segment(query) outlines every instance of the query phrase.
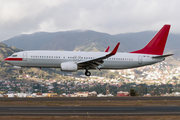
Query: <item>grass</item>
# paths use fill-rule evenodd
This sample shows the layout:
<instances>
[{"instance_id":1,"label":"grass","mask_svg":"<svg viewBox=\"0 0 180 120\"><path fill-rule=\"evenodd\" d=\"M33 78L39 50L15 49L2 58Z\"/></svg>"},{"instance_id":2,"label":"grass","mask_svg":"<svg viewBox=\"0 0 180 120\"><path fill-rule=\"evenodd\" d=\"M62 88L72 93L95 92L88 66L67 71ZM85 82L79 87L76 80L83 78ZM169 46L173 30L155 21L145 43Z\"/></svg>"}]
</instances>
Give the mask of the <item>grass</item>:
<instances>
[{"instance_id":1,"label":"grass","mask_svg":"<svg viewBox=\"0 0 180 120\"><path fill-rule=\"evenodd\" d=\"M68 105L75 106L135 106L152 105L180 105L180 100L156 100L152 101L154 100L140 101L81 101L75 100L77 101L0 101L0 106L64 106Z\"/></svg>"}]
</instances>

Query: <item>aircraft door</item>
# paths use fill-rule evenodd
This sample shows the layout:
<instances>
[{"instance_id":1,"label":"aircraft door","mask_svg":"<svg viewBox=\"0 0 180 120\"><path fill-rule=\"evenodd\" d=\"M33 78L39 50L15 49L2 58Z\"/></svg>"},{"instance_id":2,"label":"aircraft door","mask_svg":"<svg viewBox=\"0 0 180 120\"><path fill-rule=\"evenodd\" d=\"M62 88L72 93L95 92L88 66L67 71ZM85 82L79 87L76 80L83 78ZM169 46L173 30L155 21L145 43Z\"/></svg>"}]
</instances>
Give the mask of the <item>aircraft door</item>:
<instances>
[{"instance_id":1,"label":"aircraft door","mask_svg":"<svg viewBox=\"0 0 180 120\"><path fill-rule=\"evenodd\" d=\"M27 61L27 52L23 52L23 61Z\"/></svg>"},{"instance_id":2,"label":"aircraft door","mask_svg":"<svg viewBox=\"0 0 180 120\"><path fill-rule=\"evenodd\" d=\"M138 56L138 63L141 64L142 64L142 56Z\"/></svg>"}]
</instances>

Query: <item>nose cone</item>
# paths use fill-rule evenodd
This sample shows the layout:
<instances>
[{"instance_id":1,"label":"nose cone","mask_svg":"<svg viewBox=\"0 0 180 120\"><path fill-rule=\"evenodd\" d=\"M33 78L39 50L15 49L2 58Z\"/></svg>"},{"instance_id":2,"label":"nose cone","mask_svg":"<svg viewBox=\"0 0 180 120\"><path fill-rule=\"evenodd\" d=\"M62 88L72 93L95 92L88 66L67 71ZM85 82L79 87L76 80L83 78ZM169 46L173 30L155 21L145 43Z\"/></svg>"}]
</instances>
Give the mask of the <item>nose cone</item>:
<instances>
[{"instance_id":1,"label":"nose cone","mask_svg":"<svg viewBox=\"0 0 180 120\"><path fill-rule=\"evenodd\" d=\"M8 61L22 61L22 58L5 58L4 60L5 62Z\"/></svg>"},{"instance_id":2,"label":"nose cone","mask_svg":"<svg viewBox=\"0 0 180 120\"><path fill-rule=\"evenodd\" d=\"M9 61L10 63L10 58L6 58L5 57L4 62L10 64Z\"/></svg>"},{"instance_id":3,"label":"nose cone","mask_svg":"<svg viewBox=\"0 0 180 120\"><path fill-rule=\"evenodd\" d=\"M5 57L4 62L8 64L13 65L10 60L10 58L6 58Z\"/></svg>"},{"instance_id":4,"label":"nose cone","mask_svg":"<svg viewBox=\"0 0 180 120\"><path fill-rule=\"evenodd\" d=\"M8 58L5 58L4 61L8 61Z\"/></svg>"}]
</instances>

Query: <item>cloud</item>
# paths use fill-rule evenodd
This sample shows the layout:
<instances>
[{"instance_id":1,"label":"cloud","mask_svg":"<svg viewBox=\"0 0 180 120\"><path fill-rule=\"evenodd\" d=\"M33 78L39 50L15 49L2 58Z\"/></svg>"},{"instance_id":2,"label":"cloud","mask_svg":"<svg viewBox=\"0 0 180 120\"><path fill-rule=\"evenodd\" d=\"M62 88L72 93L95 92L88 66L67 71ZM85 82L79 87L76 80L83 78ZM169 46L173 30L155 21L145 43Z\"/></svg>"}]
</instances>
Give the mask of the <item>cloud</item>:
<instances>
[{"instance_id":1,"label":"cloud","mask_svg":"<svg viewBox=\"0 0 180 120\"><path fill-rule=\"evenodd\" d=\"M0 42L8 38L25 33L31 33L39 31L43 31L52 32L69 30L82 29L89 29L107 33L114 34L130 32L135 32L147 30L158 30L165 24L172 24L171 32L180 33L179 26L180 17L178 12L180 11L179 5L180 1L176 0L171 1L167 0L149 0L151 1L143 0L95 0L40 0L33 0L29 1L21 0L1 0L0 9Z\"/></svg>"}]
</instances>

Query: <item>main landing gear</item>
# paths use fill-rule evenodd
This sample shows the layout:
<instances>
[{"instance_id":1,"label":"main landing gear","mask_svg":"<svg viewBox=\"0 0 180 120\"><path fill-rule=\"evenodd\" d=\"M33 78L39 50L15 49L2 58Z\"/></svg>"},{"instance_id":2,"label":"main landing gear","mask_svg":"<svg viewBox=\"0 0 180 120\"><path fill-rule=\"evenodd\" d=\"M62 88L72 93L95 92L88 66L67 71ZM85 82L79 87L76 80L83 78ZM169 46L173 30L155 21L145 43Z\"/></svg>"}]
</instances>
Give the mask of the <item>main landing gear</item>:
<instances>
[{"instance_id":1,"label":"main landing gear","mask_svg":"<svg viewBox=\"0 0 180 120\"><path fill-rule=\"evenodd\" d=\"M86 77L87 76L90 76L91 74L92 73L87 70L85 72Z\"/></svg>"}]
</instances>

